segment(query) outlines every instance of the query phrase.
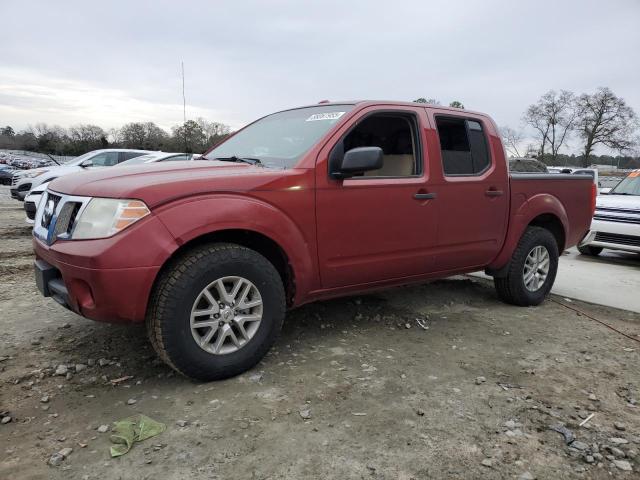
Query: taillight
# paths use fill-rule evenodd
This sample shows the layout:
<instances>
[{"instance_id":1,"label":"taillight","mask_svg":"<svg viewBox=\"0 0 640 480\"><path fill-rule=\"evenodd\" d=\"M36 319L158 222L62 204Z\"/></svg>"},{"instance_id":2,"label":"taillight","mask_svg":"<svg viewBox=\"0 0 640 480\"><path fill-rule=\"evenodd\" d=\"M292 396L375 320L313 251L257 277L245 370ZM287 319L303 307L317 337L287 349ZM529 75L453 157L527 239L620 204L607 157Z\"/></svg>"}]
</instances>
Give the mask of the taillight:
<instances>
[{"instance_id":1,"label":"taillight","mask_svg":"<svg viewBox=\"0 0 640 480\"><path fill-rule=\"evenodd\" d=\"M596 205L597 191L597 187L595 183L592 183L591 186L592 186L591 195L591 216L593 217L595 213Z\"/></svg>"}]
</instances>

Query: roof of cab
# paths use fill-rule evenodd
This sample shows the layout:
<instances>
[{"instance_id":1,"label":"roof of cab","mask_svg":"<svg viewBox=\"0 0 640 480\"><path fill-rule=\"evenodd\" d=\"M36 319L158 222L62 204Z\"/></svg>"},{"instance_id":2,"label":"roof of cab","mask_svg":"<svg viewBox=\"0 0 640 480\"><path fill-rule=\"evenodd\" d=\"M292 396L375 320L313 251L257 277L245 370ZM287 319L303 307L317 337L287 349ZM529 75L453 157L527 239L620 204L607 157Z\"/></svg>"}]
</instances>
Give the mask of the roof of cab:
<instances>
[{"instance_id":1,"label":"roof of cab","mask_svg":"<svg viewBox=\"0 0 640 480\"><path fill-rule=\"evenodd\" d=\"M463 111L468 114L487 116L485 113L471 110L463 109L441 105L426 103L388 100L351 100L349 101L324 101L314 104L299 106L283 110L283 111L314 107L325 106L352 105L356 105L360 107L377 106L390 106L421 107L448 111L459 114Z\"/></svg>"}]
</instances>

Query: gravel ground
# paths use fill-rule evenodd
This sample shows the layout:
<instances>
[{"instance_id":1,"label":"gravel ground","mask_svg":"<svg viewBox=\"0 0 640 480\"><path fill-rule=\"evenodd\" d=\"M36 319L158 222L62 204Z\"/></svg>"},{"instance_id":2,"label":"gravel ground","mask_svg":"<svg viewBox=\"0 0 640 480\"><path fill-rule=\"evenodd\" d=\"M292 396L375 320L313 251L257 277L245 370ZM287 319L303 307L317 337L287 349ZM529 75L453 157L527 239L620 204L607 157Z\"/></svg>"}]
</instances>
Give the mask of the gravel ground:
<instances>
[{"instance_id":1,"label":"gravel ground","mask_svg":"<svg viewBox=\"0 0 640 480\"><path fill-rule=\"evenodd\" d=\"M0 316L4 328L0 340L0 478L5 479L212 479L345 478L388 479L469 478L633 478L640 469L640 419L636 402L640 397L639 344L551 300L536 308L516 308L499 303L490 284L480 279L457 278L309 305L290 313L276 347L254 370L231 380L202 384L178 376L157 360L141 328L92 323L37 295L31 272L30 230L24 224L20 204L7 198L4 188L0 192ZM140 412L168 425L165 433L135 445L124 457L111 459L109 433L103 426ZM568 304L610 324L636 338L640 338L640 315L574 301ZM564 426L576 439L568 446L562 434L549 428Z\"/></svg>"}]
</instances>

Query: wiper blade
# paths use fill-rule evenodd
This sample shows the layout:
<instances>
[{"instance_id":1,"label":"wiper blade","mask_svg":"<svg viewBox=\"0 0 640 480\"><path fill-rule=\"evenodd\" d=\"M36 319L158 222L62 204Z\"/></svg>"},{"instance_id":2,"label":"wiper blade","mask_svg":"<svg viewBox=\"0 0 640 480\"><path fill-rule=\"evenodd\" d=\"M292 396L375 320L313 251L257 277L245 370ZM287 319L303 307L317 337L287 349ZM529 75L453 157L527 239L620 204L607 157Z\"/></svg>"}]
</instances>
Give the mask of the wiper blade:
<instances>
[{"instance_id":1,"label":"wiper blade","mask_svg":"<svg viewBox=\"0 0 640 480\"><path fill-rule=\"evenodd\" d=\"M261 165L262 163L259 159L255 158L244 157L240 157L233 155L235 156L227 157L215 157L214 160L225 161L235 162L242 163L247 163L253 165Z\"/></svg>"}]
</instances>

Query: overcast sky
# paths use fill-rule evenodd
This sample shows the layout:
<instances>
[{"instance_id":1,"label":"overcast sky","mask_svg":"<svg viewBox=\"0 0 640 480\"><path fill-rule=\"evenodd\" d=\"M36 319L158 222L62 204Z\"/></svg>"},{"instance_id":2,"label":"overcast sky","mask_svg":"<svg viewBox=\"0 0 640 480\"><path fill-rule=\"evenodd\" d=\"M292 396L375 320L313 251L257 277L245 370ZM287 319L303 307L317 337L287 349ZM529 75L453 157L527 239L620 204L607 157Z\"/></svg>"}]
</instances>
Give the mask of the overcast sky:
<instances>
[{"instance_id":1,"label":"overcast sky","mask_svg":"<svg viewBox=\"0 0 640 480\"><path fill-rule=\"evenodd\" d=\"M0 0L0 125L10 124L16 129L41 121L67 126L77 123L93 123L109 129L131 121L153 121L166 129L182 121L181 61L185 61L187 118L203 117L238 127L257 117L276 110L322 100L367 99L412 100L419 97L435 98L446 104L457 98L468 108L490 113L500 125L518 127L524 109L549 89L568 89L577 93L594 91L598 86L609 86L640 114L640 0L425 1L219 1L66 1Z\"/></svg>"}]
</instances>

